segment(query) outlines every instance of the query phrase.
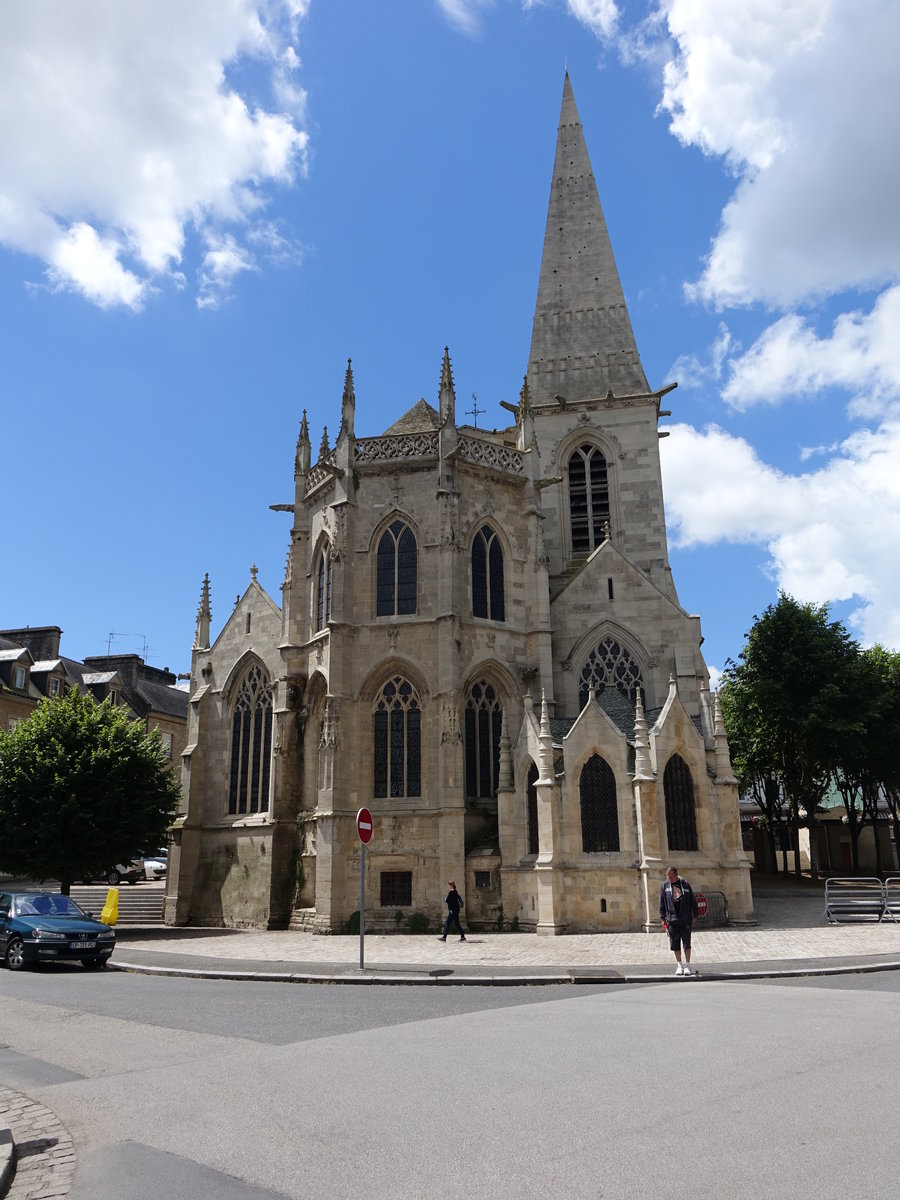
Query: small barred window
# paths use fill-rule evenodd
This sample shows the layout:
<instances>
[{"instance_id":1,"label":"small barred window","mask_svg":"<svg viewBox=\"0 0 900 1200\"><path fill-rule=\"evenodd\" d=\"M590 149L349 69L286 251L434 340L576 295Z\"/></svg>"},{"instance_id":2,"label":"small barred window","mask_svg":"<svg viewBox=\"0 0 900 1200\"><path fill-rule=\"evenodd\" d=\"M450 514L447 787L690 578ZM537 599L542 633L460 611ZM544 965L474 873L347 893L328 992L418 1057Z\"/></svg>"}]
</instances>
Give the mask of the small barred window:
<instances>
[{"instance_id":1,"label":"small barred window","mask_svg":"<svg viewBox=\"0 0 900 1200\"><path fill-rule=\"evenodd\" d=\"M476 889L491 889L492 885L492 871L475 871L474 873Z\"/></svg>"},{"instance_id":2,"label":"small barred window","mask_svg":"<svg viewBox=\"0 0 900 1200\"><path fill-rule=\"evenodd\" d=\"M380 907L410 907L412 903L412 871L391 871L380 873Z\"/></svg>"}]
</instances>

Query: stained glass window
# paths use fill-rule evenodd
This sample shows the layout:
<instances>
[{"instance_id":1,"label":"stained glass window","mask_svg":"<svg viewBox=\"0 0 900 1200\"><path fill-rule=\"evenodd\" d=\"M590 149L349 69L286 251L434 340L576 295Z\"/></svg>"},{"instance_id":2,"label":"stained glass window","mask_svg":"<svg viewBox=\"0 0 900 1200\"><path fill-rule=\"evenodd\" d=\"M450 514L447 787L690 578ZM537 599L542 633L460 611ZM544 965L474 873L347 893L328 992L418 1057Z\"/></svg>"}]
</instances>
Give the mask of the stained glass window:
<instances>
[{"instance_id":1,"label":"stained glass window","mask_svg":"<svg viewBox=\"0 0 900 1200\"><path fill-rule=\"evenodd\" d=\"M615 776L609 764L598 755L593 755L584 766L581 773L579 786L581 806L582 846L584 852L589 853L619 851L618 806Z\"/></svg>"},{"instance_id":2,"label":"stained glass window","mask_svg":"<svg viewBox=\"0 0 900 1200\"><path fill-rule=\"evenodd\" d=\"M413 533L403 521L395 520L385 532L379 542L377 553L376 582L376 615L381 616L406 615L415 614L417 607L417 545Z\"/></svg>"},{"instance_id":3,"label":"stained glass window","mask_svg":"<svg viewBox=\"0 0 900 1200\"><path fill-rule=\"evenodd\" d=\"M325 629L325 625L331 616L332 584L333 577L331 548L325 547L320 554L317 571L316 612L315 632Z\"/></svg>"},{"instance_id":4,"label":"stained glass window","mask_svg":"<svg viewBox=\"0 0 900 1200\"><path fill-rule=\"evenodd\" d=\"M472 578L473 615L499 621L505 621L505 607L503 557L501 545L495 531L486 525L477 531L473 544L471 560Z\"/></svg>"},{"instance_id":5,"label":"stained glass window","mask_svg":"<svg viewBox=\"0 0 900 1200\"><path fill-rule=\"evenodd\" d=\"M539 854L539 835L538 812L536 785L539 775L537 766L532 762L528 775L527 783L527 854L532 855Z\"/></svg>"},{"instance_id":6,"label":"stained glass window","mask_svg":"<svg viewBox=\"0 0 900 1200\"><path fill-rule=\"evenodd\" d=\"M268 676L257 663L249 668L238 689L233 713L228 808L229 814L238 814L264 812L268 810L273 711L271 683Z\"/></svg>"},{"instance_id":7,"label":"stained glass window","mask_svg":"<svg viewBox=\"0 0 900 1200\"><path fill-rule=\"evenodd\" d=\"M500 739L502 724L502 708L493 685L483 679L472 686L466 701L465 718L465 748L466 796L470 798L489 798L496 795L499 770Z\"/></svg>"},{"instance_id":8,"label":"stained glass window","mask_svg":"<svg viewBox=\"0 0 900 1200\"><path fill-rule=\"evenodd\" d=\"M572 552L577 553L590 552L604 540L606 526L610 517L610 507L607 464L602 451L597 447L590 444L583 444L576 449L569 458L568 475Z\"/></svg>"},{"instance_id":9,"label":"stained glass window","mask_svg":"<svg viewBox=\"0 0 900 1200\"><path fill-rule=\"evenodd\" d=\"M679 754L673 754L667 763L664 773L664 789L668 846L670 850L697 851L698 844L693 781L689 767Z\"/></svg>"},{"instance_id":10,"label":"stained glass window","mask_svg":"<svg viewBox=\"0 0 900 1200\"><path fill-rule=\"evenodd\" d=\"M421 792L421 708L411 684L399 675L385 683L376 699L373 715L374 761L374 797L420 796Z\"/></svg>"},{"instance_id":11,"label":"stained glass window","mask_svg":"<svg viewBox=\"0 0 900 1200\"><path fill-rule=\"evenodd\" d=\"M634 705L638 690L643 688L641 670L629 651L614 637L606 636L592 649L581 669L579 683L579 706L582 710L588 699L589 690L592 686L598 695L608 686L613 686Z\"/></svg>"}]
</instances>

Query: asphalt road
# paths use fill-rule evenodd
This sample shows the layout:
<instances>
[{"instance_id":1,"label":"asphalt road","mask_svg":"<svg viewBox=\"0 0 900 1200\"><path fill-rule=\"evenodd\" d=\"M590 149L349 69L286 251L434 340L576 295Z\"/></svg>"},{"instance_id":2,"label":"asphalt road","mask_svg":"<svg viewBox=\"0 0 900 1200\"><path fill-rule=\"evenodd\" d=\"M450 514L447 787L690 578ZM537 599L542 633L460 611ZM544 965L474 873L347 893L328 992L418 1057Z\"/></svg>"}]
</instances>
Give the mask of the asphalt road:
<instances>
[{"instance_id":1,"label":"asphalt road","mask_svg":"<svg viewBox=\"0 0 900 1200\"><path fill-rule=\"evenodd\" d=\"M402 1200L527 1197L561 1193L576 1200L632 1200L667 1190L696 1197L891 1200L897 1196L900 1161L891 1115L900 1060L900 974L754 983L673 982L655 985L481 989L352 988L155 978L59 967L36 974L0 972L0 1082L52 1108L73 1135L78 1156L74 1200L214 1200L323 1196Z\"/></svg>"}]
</instances>

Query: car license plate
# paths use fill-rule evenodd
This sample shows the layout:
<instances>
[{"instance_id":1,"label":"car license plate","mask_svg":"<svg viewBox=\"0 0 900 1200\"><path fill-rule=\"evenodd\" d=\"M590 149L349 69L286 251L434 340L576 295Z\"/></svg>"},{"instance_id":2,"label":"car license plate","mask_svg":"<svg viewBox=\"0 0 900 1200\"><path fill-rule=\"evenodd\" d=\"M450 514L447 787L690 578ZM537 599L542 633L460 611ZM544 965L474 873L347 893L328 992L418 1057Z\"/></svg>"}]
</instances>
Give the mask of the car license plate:
<instances>
[{"instance_id":1,"label":"car license plate","mask_svg":"<svg viewBox=\"0 0 900 1200\"><path fill-rule=\"evenodd\" d=\"M71 949L76 950L96 949L96 941L84 941L75 941L71 943Z\"/></svg>"}]
</instances>

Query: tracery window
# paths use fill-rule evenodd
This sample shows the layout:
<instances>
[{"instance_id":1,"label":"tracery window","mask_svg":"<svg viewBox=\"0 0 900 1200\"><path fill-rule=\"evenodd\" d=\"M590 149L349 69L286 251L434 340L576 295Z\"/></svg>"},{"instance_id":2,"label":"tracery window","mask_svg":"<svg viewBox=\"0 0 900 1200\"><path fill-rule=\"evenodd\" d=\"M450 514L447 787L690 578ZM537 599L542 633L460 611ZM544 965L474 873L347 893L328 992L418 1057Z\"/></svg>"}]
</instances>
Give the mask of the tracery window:
<instances>
[{"instance_id":1,"label":"tracery window","mask_svg":"<svg viewBox=\"0 0 900 1200\"><path fill-rule=\"evenodd\" d=\"M264 812L268 811L273 711L273 703L271 681L261 665L254 663L247 671L238 689L233 712L228 809L229 814L238 814Z\"/></svg>"},{"instance_id":2,"label":"tracery window","mask_svg":"<svg viewBox=\"0 0 900 1200\"><path fill-rule=\"evenodd\" d=\"M698 849L698 842L693 781L689 767L680 755L674 753L667 762L664 773L664 790L668 846L670 850L694 851Z\"/></svg>"},{"instance_id":3,"label":"tracery window","mask_svg":"<svg viewBox=\"0 0 900 1200\"><path fill-rule=\"evenodd\" d=\"M609 764L601 757L595 754L585 764L582 770L579 784L581 808L582 848L585 853L619 851L618 806L615 776Z\"/></svg>"},{"instance_id":4,"label":"tracery window","mask_svg":"<svg viewBox=\"0 0 900 1200\"><path fill-rule=\"evenodd\" d=\"M493 685L482 679L473 685L467 698L465 712L465 762L466 796L470 798L489 798L496 795L499 772L500 739L502 724L502 708Z\"/></svg>"},{"instance_id":5,"label":"tracery window","mask_svg":"<svg viewBox=\"0 0 900 1200\"><path fill-rule=\"evenodd\" d=\"M315 632L322 631L331 616L332 586L333 572L331 548L325 545L319 557L316 578L316 611Z\"/></svg>"},{"instance_id":6,"label":"tracery window","mask_svg":"<svg viewBox=\"0 0 900 1200\"><path fill-rule=\"evenodd\" d=\"M416 613L417 587L417 546L414 534L404 522L398 519L394 521L384 533L379 541L377 553L376 612L377 616L409 615Z\"/></svg>"},{"instance_id":7,"label":"tracery window","mask_svg":"<svg viewBox=\"0 0 900 1200\"><path fill-rule=\"evenodd\" d=\"M505 621L505 605L503 559L502 547L495 531L486 524L478 530L473 543L471 556L472 578L473 615L501 622Z\"/></svg>"},{"instance_id":8,"label":"tracery window","mask_svg":"<svg viewBox=\"0 0 900 1200\"><path fill-rule=\"evenodd\" d=\"M527 829L527 854L534 855L539 854L539 835L538 812L536 785L539 775L537 766L532 762L527 779L526 807Z\"/></svg>"},{"instance_id":9,"label":"tracery window","mask_svg":"<svg viewBox=\"0 0 900 1200\"><path fill-rule=\"evenodd\" d=\"M375 797L421 796L421 710L418 699L411 684L400 676L396 676L384 684L376 699L373 714L374 756L374 778L373 793Z\"/></svg>"},{"instance_id":10,"label":"tracery window","mask_svg":"<svg viewBox=\"0 0 900 1200\"><path fill-rule=\"evenodd\" d=\"M634 705L639 688L644 689L640 667L626 648L612 636L607 636L591 651L581 669L579 683L579 705L583 710L588 698L589 690L592 686L598 695L608 686L613 686Z\"/></svg>"},{"instance_id":11,"label":"tracery window","mask_svg":"<svg viewBox=\"0 0 900 1200\"><path fill-rule=\"evenodd\" d=\"M589 552L601 544L605 536L605 527L610 517L610 504L607 463L599 447L586 443L575 449L568 460L568 478L572 553Z\"/></svg>"}]
</instances>

